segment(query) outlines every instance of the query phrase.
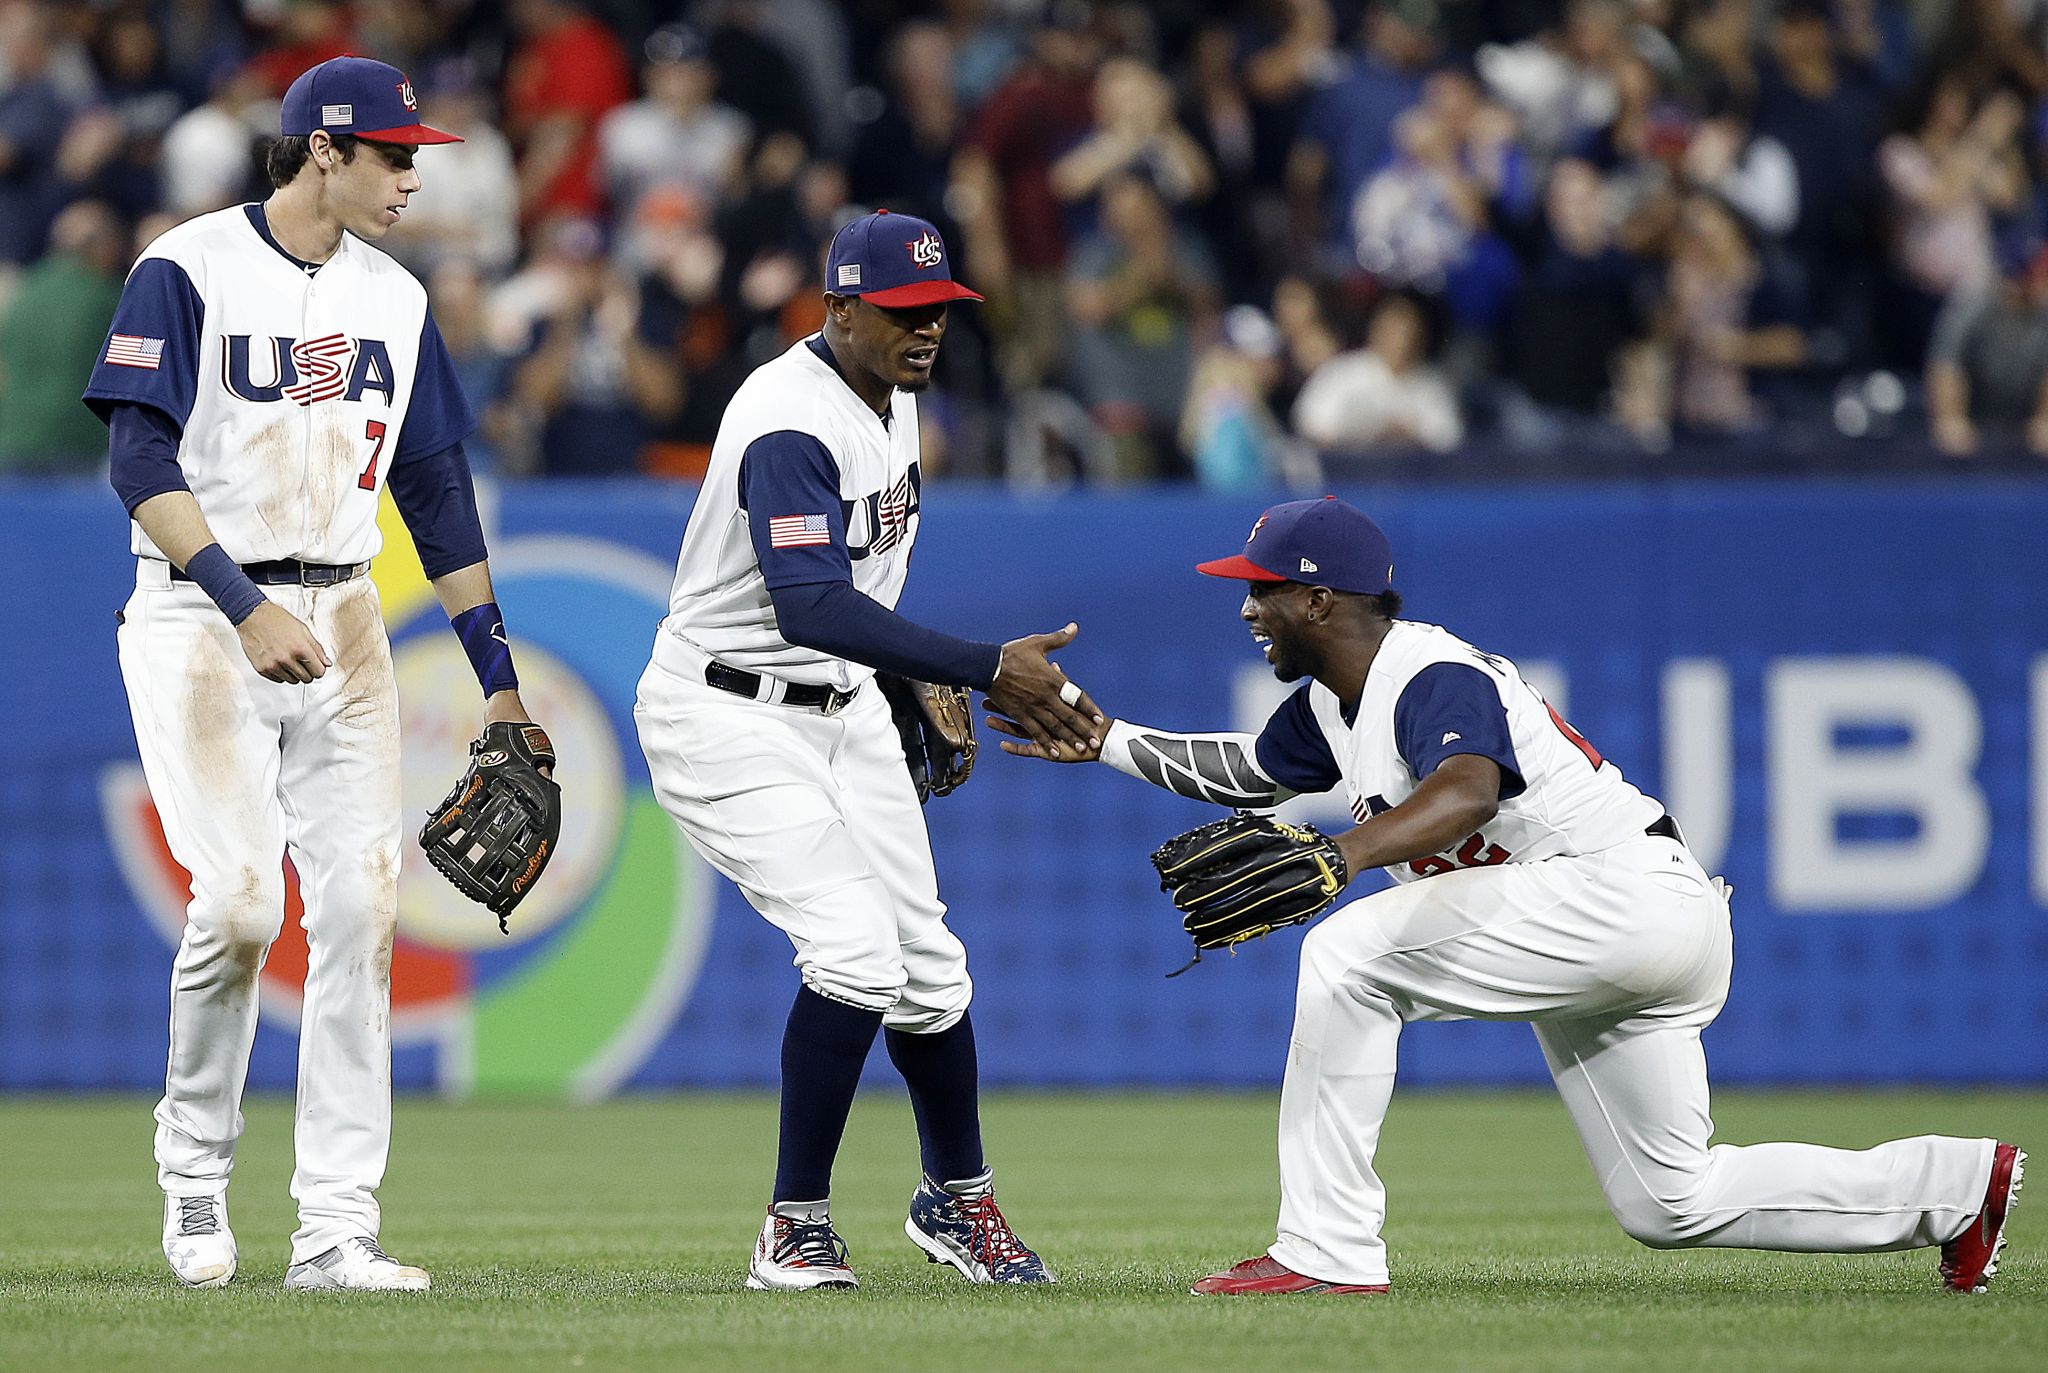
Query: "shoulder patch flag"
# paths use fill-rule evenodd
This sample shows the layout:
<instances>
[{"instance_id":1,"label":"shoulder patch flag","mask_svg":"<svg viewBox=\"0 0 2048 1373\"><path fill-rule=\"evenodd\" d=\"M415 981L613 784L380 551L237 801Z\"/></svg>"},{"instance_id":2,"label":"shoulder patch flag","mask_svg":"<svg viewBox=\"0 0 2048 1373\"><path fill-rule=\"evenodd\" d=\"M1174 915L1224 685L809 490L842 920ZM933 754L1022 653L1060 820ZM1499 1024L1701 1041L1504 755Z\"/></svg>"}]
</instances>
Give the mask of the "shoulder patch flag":
<instances>
[{"instance_id":1,"label":"shoulder patch flag","mask_svg":"<svg viewBox=\"0 0 2048 1373\"><path fill-rule=\"evenodd\" d=\"M821 514L770 517L769 526L771 548L785 548L825 545L831 542L827 517Z\"/></svg>"},{"instance_id":2,"label":"shoulder patch flag","mask_svg":"<svg viewBox=\"0 0 2048 1373\"><path fill-rule=\"evenodd\" d=\"M159 370L165 339L112 334L103 360L108 364L150 370Z\"/></svg>"}]
</instances>

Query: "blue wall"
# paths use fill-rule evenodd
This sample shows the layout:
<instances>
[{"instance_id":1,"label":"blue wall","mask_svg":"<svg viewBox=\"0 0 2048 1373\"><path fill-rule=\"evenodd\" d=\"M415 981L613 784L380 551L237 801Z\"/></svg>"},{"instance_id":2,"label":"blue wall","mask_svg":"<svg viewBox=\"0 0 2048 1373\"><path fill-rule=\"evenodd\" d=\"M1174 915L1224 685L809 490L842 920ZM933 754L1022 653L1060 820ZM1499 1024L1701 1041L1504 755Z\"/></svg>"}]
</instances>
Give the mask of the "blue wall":
<instances>
[{"instance_id":1,"label":"blue wall","mask_svg":"<svg viewBox=\"0 0 2048 1373\"><path fill-rule=\"evenodd\" d=\"M1738 886L1736 989L1707 1043L1718 1079L1755 1082L2048 1081L2048 483L1863 482L1590 484L1564 487L1350 489L1390 533L1408 612L1517 659L1600 749L1670 805L1706 858ZM1184 945L1144 857L1164 837L1208 817L1205 809L1097 767L1060 768L1003 757L988 746L972 784L927 810L945 893L972 957L984 1072L1002 1083L1184 1084L1277 1082L1291 1016L1293 934L1166 981ZM111 632L132 577L119 507L103 488L0 487L1 718L11 723L0 814L0 1086L151 1086L161 1081L169 947L117 869L102 814L101 775L134 754ZM1239 549L1257 503L1185 493L1031 499L940 485L929 490L905 612L953 632L998 639L1079 620L1083 634L1060 661L1109 711L1173 728L1255 727L1270 683L1237 619L1234 588L1193 575L1192 562ZM793 980L786 943L724 888L688 1000L628 1080L634 1085L766 1083ZM608 484L504 487L497 502L498 540L565 534L601 539L670 563L689 507L687 488ZM1411 1081L1540 1081L1542 1064L1520 1026L1420 1026L1407 1035L1402 1073ZM251 1075L262 1086L291 1081L290 1029L266 1024ZM400 1051L399 1081L425 1087L438 1079L431 1045Z\"/></svg>"}]
</instances>

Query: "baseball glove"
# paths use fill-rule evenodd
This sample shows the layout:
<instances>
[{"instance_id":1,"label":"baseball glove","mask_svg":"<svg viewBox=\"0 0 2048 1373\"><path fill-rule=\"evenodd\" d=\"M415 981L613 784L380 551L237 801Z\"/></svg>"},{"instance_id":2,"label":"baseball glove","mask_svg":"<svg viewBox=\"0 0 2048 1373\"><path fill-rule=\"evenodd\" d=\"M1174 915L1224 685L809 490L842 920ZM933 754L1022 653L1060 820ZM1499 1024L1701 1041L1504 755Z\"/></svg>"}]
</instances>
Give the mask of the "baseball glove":
<instances>
[{"instance_id":1,"label":"baseball glove","mask_svg":"<svg viewBox=\"0 0 2048 1373\"><path fill-rule=\"evenodd\" d=\"M924 683L893 674L878 673L876 681L888 702L903 745L906 763L922 805L931 795L944 796L966 781L973 768L978 748L974 733L970 693L966 688Z\"/></svg>"},{"instance_id":2,"label":"baseball glove","mask_svg":"<svg viewBox=\"0 0 2048 1373\"><path fill-rule=\"evenodd\" d=\"M1198 951L1229 947L1279 928L1305 922L1328 907L1349 881L1346 862L1333 840L1313 827L1291 825L1266 816L1240 812L1169 839L1150 856L1164 890L1169 892Z\"/></svg>"},{"instance_id":3,"label":"baseball glove","mask_svg":"<svg viewBox=\"0 0 2048 1373\"><path fill-rule=\"evenodd\" d=\"M547 735L537 724L491 722L471 745L469 769L442 803L430 814L418 840L430 861L460 892L498 914L501 931L509 933L509 915L541 876L557 845L561 820L560 787L540 769L553 767L557 759Z\"/></svg>"}]
</instances>

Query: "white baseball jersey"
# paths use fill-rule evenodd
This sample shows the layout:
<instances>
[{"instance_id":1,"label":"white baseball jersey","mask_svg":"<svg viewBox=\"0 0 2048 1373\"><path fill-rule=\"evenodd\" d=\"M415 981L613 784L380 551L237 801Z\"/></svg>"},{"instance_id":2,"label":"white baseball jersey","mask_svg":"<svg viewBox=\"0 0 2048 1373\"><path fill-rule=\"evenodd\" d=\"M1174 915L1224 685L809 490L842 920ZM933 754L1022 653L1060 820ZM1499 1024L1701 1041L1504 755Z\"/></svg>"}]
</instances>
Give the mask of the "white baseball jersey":
<instances>
[{"instance_id":1,"label":"white baseball jersey","mask_svg":"<svg viewBox=\"0 0 2048 1373\"><path fill-rule=\"evenodd\" d=\"M1402 620L1393 623L1371 665L1355 715L1348 723L1334 693L1317 683L1305 688L1304 700L1337 768L1354 818L1362 821L1403 802L1443 758L1466 752L1491 757L1501 766L1508 785L1496 815L1480 832L1444 854L1389 868L1397 880L1409 881L1458 868L1597 852L1641 835L1664 812L1555 713L1508 659L1475 648L1439 626ZM1506 716L1507 738L1499 738L1499 717L1460 690L1473 671L1483 677ZM1465 675L1428 672L1439 664L1466 670Z\"/></svg>"},{"instance_id":2,"label":"white baseball jersey","mask_svg":"<svg viewBox=\"0 0 2048 1373\"><path fill-rule=\"evenodd\" d=\"M346 233L332 259L312 271L275 244L260 206L247 204L203 215L166 232L149 246L130 274L105 350L85 395L90 403L139 402L160 409L183 427L177 462L218 543L238 564L285 558L339 564L367 561L379 551L378 496L395 461L442 450L474 426L418 280L385 253ZM163 558L138 525L133 529L132 550L142 557Z\"/></svg>"},{"instance_id":3,"label":"white baseball jersey","mask_svg":"<svg viewBox=\"0 0 2048 1373\"><path fill-rule=\"evenodd\" d=\"M669 610L662 629L724 664L797 682L850 690L871 677L874 669L789 643L779 630L770 595L771 575L776 586L837 579L835 543L844 543L855 589L892 610L903 588L918 526L921 483L916 396L895 391L889 417L879 416L836 376L815 335L755 370L737 392L721 421L707 472L682 542ZM836 469L836 501L808 486L781 480L774 467L800 463L815 441ZM752 525L765 521L778 566L764 574ZM746 474L743 463L766 462L770 470Z\"/></svg>"}]
</instances>

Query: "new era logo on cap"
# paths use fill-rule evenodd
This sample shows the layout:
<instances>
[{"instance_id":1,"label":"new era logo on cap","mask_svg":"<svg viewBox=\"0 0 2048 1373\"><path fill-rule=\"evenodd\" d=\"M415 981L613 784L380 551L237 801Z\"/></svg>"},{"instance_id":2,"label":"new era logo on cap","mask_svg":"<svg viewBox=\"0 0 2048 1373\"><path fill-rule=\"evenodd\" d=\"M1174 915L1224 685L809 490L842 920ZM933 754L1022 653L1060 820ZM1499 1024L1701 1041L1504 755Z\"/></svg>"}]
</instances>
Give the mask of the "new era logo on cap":
<instances>
[{"instance_id":1,"label":"new era logo on cap","mask_svg":"<svg viewBox=\"0 0 2048 1373\"><path fill-rule=\"evenodd\" d=\"M1298 571L1309 573L1313 573L1320 570L1317 564L1305 557L1300 559L1299 567Z\"/></svg>"}]
</instances>

